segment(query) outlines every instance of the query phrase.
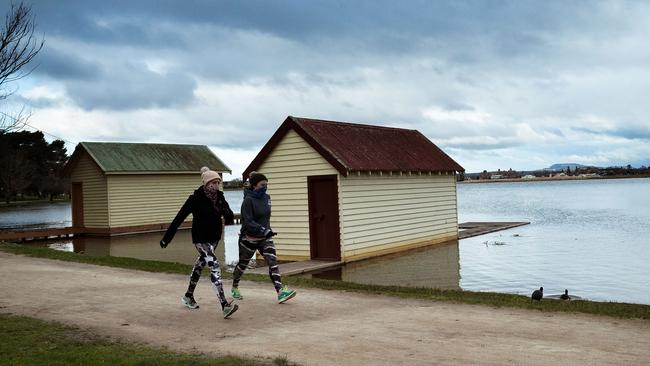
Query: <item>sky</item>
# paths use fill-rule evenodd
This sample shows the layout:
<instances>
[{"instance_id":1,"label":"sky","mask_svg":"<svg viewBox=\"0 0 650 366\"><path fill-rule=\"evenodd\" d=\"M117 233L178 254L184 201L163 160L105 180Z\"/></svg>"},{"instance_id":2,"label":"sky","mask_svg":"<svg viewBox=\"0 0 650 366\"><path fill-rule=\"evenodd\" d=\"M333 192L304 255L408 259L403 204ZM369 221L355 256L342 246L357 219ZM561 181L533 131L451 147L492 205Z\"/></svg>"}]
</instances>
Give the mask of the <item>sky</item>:
<instances>
[{"instance_id":1,"label":"sky","mask_svg":"<svg viewBox=\"0 0 650 366\"><path fill-rule=\"evenodd\" d=\"M419 130L470 172L501 169L532 170L558 163L575 163L600 166L623 165L650 165L650 46L650 2L638 1L362 1L163 1L33 0L32 4L38 35L46 41L30 75L10 85L14 94L0 105L5 110L27 109L31 114L29 126L65 140L70 153L79 141L99 141L206 144L234 171L227 179L237 178L288 115L415 129ZM7 13L10 1L0 0L0 12Z\"/></svg>"}]
</instances>

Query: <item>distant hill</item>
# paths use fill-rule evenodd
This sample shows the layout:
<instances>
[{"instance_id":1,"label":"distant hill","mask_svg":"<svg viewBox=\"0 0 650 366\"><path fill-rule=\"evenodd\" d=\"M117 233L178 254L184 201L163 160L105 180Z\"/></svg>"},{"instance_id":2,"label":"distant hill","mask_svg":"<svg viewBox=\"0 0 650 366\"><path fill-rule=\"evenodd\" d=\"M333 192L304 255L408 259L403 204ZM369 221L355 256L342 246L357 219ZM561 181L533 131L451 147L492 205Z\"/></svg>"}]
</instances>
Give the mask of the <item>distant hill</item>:
<instances>
[{"instance_id":1,"label":"distant hill","mask_svg":"<svg viewBox=\"0 0 650 366\"><path fill-rule=\"evenodd\" d=\"M569 166L571 170L575 170L577 167L582 168L586 168L587 166L581 164L573 163L558 163L552 165L548 168L543 169L545 170L556 171L562 171L567 169Z\"/></svg>"}]
</instances>

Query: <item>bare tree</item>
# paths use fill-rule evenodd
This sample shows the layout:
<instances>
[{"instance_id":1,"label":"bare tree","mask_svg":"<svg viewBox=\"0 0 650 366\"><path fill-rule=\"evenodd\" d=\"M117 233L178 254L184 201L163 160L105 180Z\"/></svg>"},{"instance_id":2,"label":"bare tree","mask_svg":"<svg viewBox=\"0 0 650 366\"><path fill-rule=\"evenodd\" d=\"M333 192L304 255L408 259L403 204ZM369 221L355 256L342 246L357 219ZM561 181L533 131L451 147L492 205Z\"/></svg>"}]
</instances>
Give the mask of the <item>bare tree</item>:
<instances>
[{"instance_id":1,"label":"bare tree","mask_svg":"<svg viewBox=\"0 0 650 366\"><path fill-rule=\"evenodd\" d=\"M6 88L7 84L20 79L29 74L34 68L25 71L24 67L36 56L43 47L44 41L36 38L34 34L35 30L35 20L30 6L22 2L18 5L12 3L9 11L6 15L4 27L0 29L0 101L4 100L14 92ZM29 117L29 113L25 113L23 108L17 113L12 114L0 111L0 132L8 132L22 128Z\"/></svg>"}]
</instances>

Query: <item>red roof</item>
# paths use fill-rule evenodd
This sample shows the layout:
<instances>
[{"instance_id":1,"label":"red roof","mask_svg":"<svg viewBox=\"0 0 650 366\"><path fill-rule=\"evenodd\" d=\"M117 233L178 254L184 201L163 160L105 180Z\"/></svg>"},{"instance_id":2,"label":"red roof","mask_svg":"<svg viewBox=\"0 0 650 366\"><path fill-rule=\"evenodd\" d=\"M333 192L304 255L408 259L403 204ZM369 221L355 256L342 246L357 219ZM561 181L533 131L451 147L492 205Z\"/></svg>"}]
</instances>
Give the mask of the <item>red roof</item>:
<instances>
[{"instance_id":1,"label":"red roof","mask_svg":"<svg viewBox=\"0 0 650 366\"><path fill-rule=\"evenodd\" d=\"M426 137L418 131L405 129L303 118L289 116L283 123L244 172L244 178L260 166L289 130L294 130L343 175L347 176L349 172L360 171L378 171L449 172L464 172L463 168Z\"/></svg>"}]
</instances>

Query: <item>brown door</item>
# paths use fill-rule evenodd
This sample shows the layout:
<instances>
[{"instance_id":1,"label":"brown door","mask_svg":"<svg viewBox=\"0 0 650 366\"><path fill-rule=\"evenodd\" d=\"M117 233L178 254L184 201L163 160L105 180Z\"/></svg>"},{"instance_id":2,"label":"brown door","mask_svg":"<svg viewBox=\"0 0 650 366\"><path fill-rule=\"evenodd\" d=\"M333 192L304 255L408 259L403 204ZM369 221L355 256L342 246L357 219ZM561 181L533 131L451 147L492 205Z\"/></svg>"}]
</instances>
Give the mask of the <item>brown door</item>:
<instances>
[{"instance_id":1,"label":"brown door","mask_svg":"<svg viewBox=\"0 0 650 366\"><path fill-rule=\"evenodd\" d=\"M71 188L72 210L72 227L84 227L84 222L83 199L83 191L81 182L73 182Z\"/></svg>"},{"instance_id":2,"label":"brown door","mask_svg":"<svg viewBox=\"0 0 650 366\"><path fill-rule=\"evenodd\" d=\"M316 176L308 177L308 193L310 228L310 247L312 259L340 260L340 236L339 223L338 200L337 177L334 175L330 176Z\"/></svg>"}]
</instances>

